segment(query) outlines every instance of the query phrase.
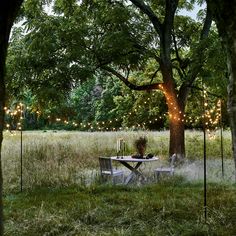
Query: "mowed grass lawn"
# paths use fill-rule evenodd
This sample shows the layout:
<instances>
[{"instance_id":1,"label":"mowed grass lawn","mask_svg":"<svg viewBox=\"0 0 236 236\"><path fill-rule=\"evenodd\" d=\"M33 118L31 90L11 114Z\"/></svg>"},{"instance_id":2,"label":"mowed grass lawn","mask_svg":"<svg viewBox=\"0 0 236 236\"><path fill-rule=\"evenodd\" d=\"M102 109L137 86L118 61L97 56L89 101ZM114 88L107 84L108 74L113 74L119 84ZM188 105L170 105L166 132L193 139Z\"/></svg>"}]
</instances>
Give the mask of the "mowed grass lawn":
<instances>
[{"instance_id":1,"label":"mowed grass lawn","mask_svg":"<svg viewBox=\"0 0 236 236\"><path fill-rule=\"evenodd\" d=\"M236 186L232 179L233 163L231 159L230 137L229 132L224 132L224 153L227 163L225 167L225 180L221 178L219 162L220 139L216 136L215 140L208 140L207 149L208 160L215 163L207 169L214 173L207 183L207 219L204 218L203 195L203 183L202 178L188 178L194 171L194 176L203 176L196 171L202 171L201 165L202 151L202 133L189 131L186 135L186 152L188 161L183 170L188 170L188 175L183 175L184 171L177 170L174 178L164 178L157 182L152 182L145 185L115 186L100 183L97 174L93 174L94 170L98 171L98 157L102 155L107 156L115 155L117 138L124 137L127 142L127 154L135 153L132 142L139 136L146 135L149 142L148 151L158 155L163 162L167 160L168 146L168 132L116 132L112 133L60 132L23 132L23 193L19 192L20 186L20 149L19 134L12 136L6 133L4 137L2 156L4 183L4 197L5 235L13 236L28 235L111 235L224 235L236 236ZM197 167L193 172L193 166ZM90 177L91 181L86 181Z\"/></svg>"}]
</instances>

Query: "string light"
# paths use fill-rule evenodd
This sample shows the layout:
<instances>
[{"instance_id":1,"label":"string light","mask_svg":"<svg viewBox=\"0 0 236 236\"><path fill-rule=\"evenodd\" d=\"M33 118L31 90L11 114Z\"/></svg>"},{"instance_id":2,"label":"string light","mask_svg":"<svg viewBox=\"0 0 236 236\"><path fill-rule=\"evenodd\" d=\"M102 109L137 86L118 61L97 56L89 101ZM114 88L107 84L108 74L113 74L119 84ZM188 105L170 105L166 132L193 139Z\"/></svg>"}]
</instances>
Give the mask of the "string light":
<instances>
[{"instance_id":1,"label":"string light","mask_svg":"<svg viewBox=\"0 0 236 236\"><path fill-rule=\"evenodd\" d=\"M171 119L179 122L179 121L189 125L194 125L200 122L204 117L204 115L200 116L191 117L191 116L187 117L183 112L178 110L177 106L174 106L172 112L167 112L161 116L160 115L152 120L148 120L148 124L154 124L160 120ZM121 119L115 118L114 120L102 121L94 123L89 122L87 123L79 123L75 121L70 122L67 120L63 120L64 125L71 125L77 128L84 128L92 130L122 130L122 127L117 128L115 127L110 127L111 124L116 124L116 122L121 122L123 121L122 117ZM209 108L209 104L206 102L204 105L206 111L205 114L205 118L207 118L205 125L209 126L212 130L218 123L220 119L221 115L221 102L222 101L218 100L216 106ZM17 125L19 130L23 129L22 128L23 113L23 109L24 105L21 103L16 106L16 110L11 110L5 106L4 109L5 113L13 117L19 114L19 118L20 122ZM142 128L147 129L147 125L146 121L141 123L138 123L129 127L126 125L125 129L133 128L131 129L138 129ZM124 115L123 118L128 118L132 116L132 115L136 115L137 110L135 107L134 112L128 112L129 116ZM62 119L58 117L54 120L61 123ZM6 124L6 128L10 130L10 124ZM50 115L47 115L48 119L53 122ZM35 114L42 114L38 109ZM163 85L159 85L159 87L163 89ZM207 96L206 90L203 95ZM172 105L175 103L171 102L169 103ZM28 109L30 107L25 107Z\"/></svg>"}]
</instances>

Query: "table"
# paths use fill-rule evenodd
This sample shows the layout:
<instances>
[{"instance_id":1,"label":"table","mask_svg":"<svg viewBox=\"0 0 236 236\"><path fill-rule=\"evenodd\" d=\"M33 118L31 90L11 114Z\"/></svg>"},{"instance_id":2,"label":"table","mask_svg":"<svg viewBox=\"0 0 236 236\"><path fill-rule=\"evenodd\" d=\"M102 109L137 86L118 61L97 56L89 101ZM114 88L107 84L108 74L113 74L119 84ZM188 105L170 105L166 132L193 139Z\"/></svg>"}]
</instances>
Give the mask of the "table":
<instances>
[{"instance_id":1,"label":"table","mask_svg":"<svg viewBox=\"0 0 236 236\"><path fill-rule=\"evenodd\" d=\"M125 184L127 184L131 181L134 176L139 176L143 178L141 179L145 179L145 177L142 172L138 169L141 165L142 163L147 162L157 161L160 158L156 157L153 157L149 159L141 159L133 158L130 156L126 156L120 157L114 156L116 157L111 157L112 162L113 161L117 161L119 162L131 171L131 172L127 178L126 177ZM135 167L128 163L136 163Z\"/></svg>"}]
</instances>

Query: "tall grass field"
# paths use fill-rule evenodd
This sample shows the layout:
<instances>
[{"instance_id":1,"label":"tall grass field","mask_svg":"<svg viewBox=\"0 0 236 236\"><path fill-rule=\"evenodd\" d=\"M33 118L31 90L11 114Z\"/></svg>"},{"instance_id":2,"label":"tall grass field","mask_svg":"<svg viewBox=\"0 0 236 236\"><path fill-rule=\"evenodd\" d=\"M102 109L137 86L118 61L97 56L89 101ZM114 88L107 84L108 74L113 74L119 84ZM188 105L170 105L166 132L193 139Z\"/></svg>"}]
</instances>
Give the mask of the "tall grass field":
<instances>
[{"instance_id":1,"label":"tall grass field","mask_svg":"<svg viewBox=\"0 0 236 236\"><path fill-rule=\"evenodd\" d=\"M213 137L207 138L207 219L204 218L203 199L203 134L199 131L186 131L186 158L185 162L176 167L175 177L162 177L158 182L153 176L153 168L168 164L169 131L157 132L110 132L22 131L22 144L20 132L13 133L5 132L2 150L2 164L4 180L4 195L5 235L161 235L236 235L236 191L234 171L234 164L232 157L230 131L223 131L223 162L222 160L220 132L216 132ZM143 165L142 170L148 177L148 182L144 185L137 182L127 186L117 186L101 183L99 177L99 171L98 156L116 156L116 139L123 138L126 143L125 155L135 154L134 141L141 136L146 136L148 140L147 153L152 153L159 157L159 161ZM23 192L19 191L22 182ZM223 163L224 176L222 176L222 165Z\"/></svg>"}]
</instances>

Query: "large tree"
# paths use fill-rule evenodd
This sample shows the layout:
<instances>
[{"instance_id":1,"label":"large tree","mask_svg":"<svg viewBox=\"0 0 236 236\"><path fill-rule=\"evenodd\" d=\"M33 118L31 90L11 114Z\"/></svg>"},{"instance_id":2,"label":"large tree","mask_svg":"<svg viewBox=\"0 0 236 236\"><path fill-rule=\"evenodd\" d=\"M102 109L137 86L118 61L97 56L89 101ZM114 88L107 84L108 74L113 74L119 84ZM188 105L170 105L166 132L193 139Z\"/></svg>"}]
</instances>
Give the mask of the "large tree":
<instances>
[{"instance_id":1,"label":"large tree","mask_svg":"<svg viewBox=\"0 0 236 236\"><path fill-rule=\"evenodd\" d=\"M181 17L176 16L177 6L182 4L177 0L168 0L164 2L166 4L158 5L151 1L147 4L141 0L130 0L139 10L142 16L147 18L156 35L156 48L151 48L154 53L151 55L156 61L162 77L162 82L149 85L135 86L119 73L110 67L103 67L108 71L116 75L132 89L138 90L151 89L158 89L162 90L165 96L168 108L169 116L170 139L169 154L177 153L181 157L185 156L184 133L184 122L183 122L186 103L188 95L195 80L203 64L204 59L199 52L200 47L206 49L203 41L208 35L211 24L211 16L209 11L207 11L203 27L199 32L199 38L195 44L196 50L193 54L192 58L189 58L190 55L184 58L182 48L189 46L193 46L191 40L186 44L180 42L185 39L179 35L183 32L183 28L187 21L182 20ZM180 78L182 81L178 84L176 78ZM191 22L186 29L186 31L189 26L192 31ZM188 37L192 37L189 34Z\"/></svg>"},{"instance_id":2,"label":"large tree","mask_svg":"<svg viewBox=\"0 0 236 236\"><path fill-rule=\"evenodd\" d=\"M228 110L231 128L232 140L233 157L235 162L235 172L236 170L236 0L229 1L211 0L207 0L208 7L212 12L218 28L220 37L222 38L223 46L226 51L227 59L227 64L229 77L228 92ZM235 180L236 178L236 171L235 173Z\"/></svg>"},{"instance_id":3,"label":"large tree","mask_svg":"<svg viewBox=\"0 0 236 236\"><path fill-rule=\"evenodd\" d=\"M170 0L155 2L157 1L129 0L109 1L105 0L95 1L72 1L55 0L53 5L54 15L48 15L38 8L27 10L27 4L25 5L26 25L29 31L25 37L26 53L21 54L20 59L24 69L24 81L28 76L32 86L36 85L34 90L44 90L48 83L53 86L70 87L68 81L73 84L101 71L117 77L133 90L148 90L157 89L162 91L166 99L169 114L170 142L169 150L170 154L177 153L181 157L185 156L184 133L184 115L187 98L196 79L206 61L208 48L211 46L207 39L210 31L211 21L211 15L207 8L202 15L202 23L196 22L189 17L176 14L182 7L190 9L194 6L186 1ZM154 61L156 67L152 74L148 83L134 84L129 78L137 71L144 71L150 61Z\"/></svg>"},{"instance_id":4,"label":"large tree","mask_svg":"<svg viewBox=\"0 0 236 236\"><path fill-rule=\"evenodd\" d=\"M4 119L5 96L5 64L8 44L10 32L14 21L16 17L21 5L23 1L24 0L6 0L1 2L0 7L0 235L3 235L3 210L2 193L3 181L2 177L1 158L1 150L3 137Z\"/></svg>"}]
</instances>

